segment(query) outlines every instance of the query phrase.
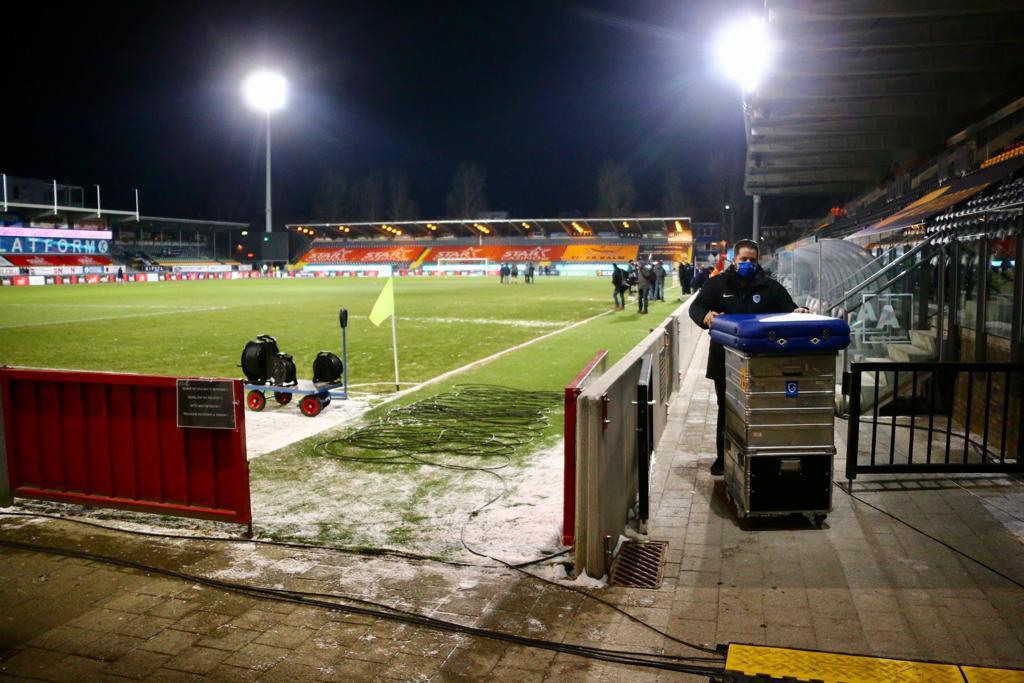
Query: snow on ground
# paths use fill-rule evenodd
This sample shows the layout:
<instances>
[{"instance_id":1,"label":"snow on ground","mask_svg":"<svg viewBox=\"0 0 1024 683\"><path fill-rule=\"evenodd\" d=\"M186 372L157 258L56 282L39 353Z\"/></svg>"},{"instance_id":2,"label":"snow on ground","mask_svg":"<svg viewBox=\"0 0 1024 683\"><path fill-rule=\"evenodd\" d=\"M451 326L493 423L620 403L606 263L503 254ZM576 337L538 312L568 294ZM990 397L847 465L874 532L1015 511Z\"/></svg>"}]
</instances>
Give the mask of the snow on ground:
<instances>
[{"instance_id":1,"label":"snow on ground","mask_svg":"<svg viewBox=\"0 0 1024 683\"><path fill-rule=\"evenodd\" d=\"M358 419L369 409L373 395L365 395L343 400L333 399L318 416L311 418L302 414L298 406L301 396L295 396L289 405L281 406L270 396L263 412L246 411L246 440L248 459L253 459L328 430L339 427Z\"/></svg>"},{"instance_id":2,"label":"snow on ground","mask_svg":"<svg viewBox=\"0 0 1024 683\"><path fill-rule=\"evenodd\" d=\"M564 550L561 543L564 461L562 441L554 446L530 456L525 467L506 477L509 493L483 510L470 521L465 530L465 541L472 549L512 564L526 562Z\"/></svg>"}]
</instances>

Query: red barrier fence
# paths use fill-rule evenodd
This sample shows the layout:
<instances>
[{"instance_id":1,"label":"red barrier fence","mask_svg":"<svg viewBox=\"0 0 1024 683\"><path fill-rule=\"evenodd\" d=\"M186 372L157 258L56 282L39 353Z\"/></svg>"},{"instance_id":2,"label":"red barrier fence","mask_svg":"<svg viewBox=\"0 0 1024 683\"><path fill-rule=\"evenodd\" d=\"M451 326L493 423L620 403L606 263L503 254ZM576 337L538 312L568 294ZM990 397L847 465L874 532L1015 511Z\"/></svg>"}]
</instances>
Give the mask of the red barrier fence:
<instances>
[{"instance_id":1,"label":"red barrier fence","mask_svg":"<svg viewBox=\"0 0 1024 683\"><path fill-rule=\"evenodd\" d=\"M177 378L109 373L2 368L0 374L7 467L11 491L16 496L247 524L251 528L248 467L246 456L242 381L221 379L228 419L234 411L233 429L180 427Z\"/></svg>"},{"instance_id":2,"label":"red barrier fence","mask_svg":"<svg viewBox=\"0 0 1024 683\"><path fill-rule=\"evenodd\" d=\"M573 546L575 533L576 474L576 400L589 380L604 372L608 351L603 350L598 352L564 390L564 469L563 492L563 546Z\"/></svg>"}]
</instances>

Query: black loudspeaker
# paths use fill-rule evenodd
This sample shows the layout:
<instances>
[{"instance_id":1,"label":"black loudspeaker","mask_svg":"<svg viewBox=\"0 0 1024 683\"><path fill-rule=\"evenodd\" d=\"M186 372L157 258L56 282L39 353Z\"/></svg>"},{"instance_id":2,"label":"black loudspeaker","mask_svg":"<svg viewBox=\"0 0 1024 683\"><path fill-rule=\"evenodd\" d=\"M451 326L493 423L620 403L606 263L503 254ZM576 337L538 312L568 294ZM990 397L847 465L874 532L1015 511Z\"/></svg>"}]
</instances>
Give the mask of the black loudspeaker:
<instances>
[{"instance_id":1,"label":"black loudspeaker","mask_svg":"<svg viewBox=\"0 0 1024 683\"><path fill-rule=\"evenodd\" d=\"M297 384L296 375L296 367L290 354L278 353L271 357L270 364L270 376L274 385L283 386L289 386Z\"/></svg>"},{"instance_id":2,"label":"black loudspeaker","mask_svg":"<svg viewBox=\"0 0 1024 683\"><path fill-rule=\"evenodd\" d=\"M341 329L347 328L348 318L348 313L347 309L339 309L339 321Z\"/></svg>"},{"instance_id":3,"label":"black loudspeaker","mask_svg":"<svg viewBox=\"0 0 1024 683\"><path fill-rule=\"evenodd\" d=\"M334 383L340 378L343 372L344 368L342 361L338 356L328 351L321 351L316 357L313 363L313 379L314 383Z\"/></svg>"},{"instance_id":4,"label":"black loudspeaker","mask_svg":"<svg viewBox=\"0 0 1024 683\"><path fill-rule=\"evenodd\" d=\"M249 341L244 348L241 359L241 366L246 377L251 383L263 383L271 374L269 364L270 360L278 354L278 346L275 338L269 335L259 335L256 340Z\"/></svg>"}]
</instances>

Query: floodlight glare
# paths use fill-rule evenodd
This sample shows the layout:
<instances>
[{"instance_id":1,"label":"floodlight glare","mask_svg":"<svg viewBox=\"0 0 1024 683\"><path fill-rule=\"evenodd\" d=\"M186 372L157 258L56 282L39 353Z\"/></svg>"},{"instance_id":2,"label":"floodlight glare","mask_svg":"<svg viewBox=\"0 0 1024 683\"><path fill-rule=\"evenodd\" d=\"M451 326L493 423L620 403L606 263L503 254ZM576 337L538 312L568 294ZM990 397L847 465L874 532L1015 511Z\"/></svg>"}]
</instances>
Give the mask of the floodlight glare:
<instances>
[{"instance_id":1,"label":"floodlight glare","mask_svg":"<svg viewBox=\"0 0 1024 683\"><path fill-rule=\"evenodd\" d=\"M285 106L287 95L287 84L284 76L277 72L261 69L250 74L243 83L243 95L248 105L254 109L268 114L281 109Z\"/></svg>"},{"instance_id":2,"label":"floodlight glare","mask_svg":"<svg viewBox=\"0 0 1024 683\"><path fill-rule=\"evenodd\" d=\"M756 90L770 67L773 54L773 45L765 22L757 18L750 18L745 21L741 21L728 26L720 33L716 45L716 52L719 63L727 76L738 83L745 92Z\"/></svg>"}]
</instances>

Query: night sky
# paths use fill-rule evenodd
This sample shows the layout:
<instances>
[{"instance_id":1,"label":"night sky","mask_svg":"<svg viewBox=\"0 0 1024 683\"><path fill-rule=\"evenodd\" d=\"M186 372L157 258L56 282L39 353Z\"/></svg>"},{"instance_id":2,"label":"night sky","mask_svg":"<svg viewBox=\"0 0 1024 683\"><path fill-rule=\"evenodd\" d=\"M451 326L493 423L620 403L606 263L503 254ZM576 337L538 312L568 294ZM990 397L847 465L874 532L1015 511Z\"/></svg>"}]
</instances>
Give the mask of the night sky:
<instances>
[{"instance_id":1,"label":"night sky","mask_svg":"<svg viewBox=\"0 0 1024 683\"><path fill-rule=\"evenodd\" d=\"M91 184L100 183L108 208L131 208L131 187L140 187L143 214L260 222L263 198L263 137L261 116L245 108L239 86L247 71L266 64L283 70L291 83L290 103L273 121L275 225L307 219L324 173L335 170L354 180L374 168L405 170L422 218L441 215L454 171L460 160L478 161L487 172L487 208L534 216L594 209L597 166L608 157L627 162L638 187L637 209L658 210L663 173L676 168L693 196L702 194L701 178L713 154L742 154L744 142L739 92L715 70L708 47L717 26L739 14L758 10L758 2L633 1L611 2L231 3L35 3L6 18L3 133L0 143L0 170L10 174L59 180L87 186L87 205L93 203Z\"/></svg>"}]
</instances>

